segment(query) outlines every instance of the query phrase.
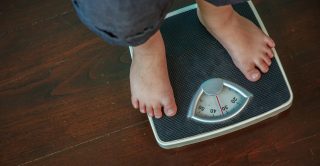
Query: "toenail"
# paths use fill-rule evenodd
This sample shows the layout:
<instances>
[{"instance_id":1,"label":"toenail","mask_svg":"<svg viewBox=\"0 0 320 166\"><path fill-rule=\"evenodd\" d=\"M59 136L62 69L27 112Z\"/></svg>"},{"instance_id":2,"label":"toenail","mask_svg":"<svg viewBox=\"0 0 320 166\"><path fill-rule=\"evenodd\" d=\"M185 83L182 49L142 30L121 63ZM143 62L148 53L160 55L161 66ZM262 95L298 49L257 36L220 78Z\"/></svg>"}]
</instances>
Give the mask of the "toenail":
<instances>
[{"instance_id":1,"label":"toenail","mask_svg":"<svg viewBox=\"0 0 320 166\"><path fill-rule=\"evenodd\" d=\"M174 111L170 109L169 111L168 109L168 115L170 115L170 116L174 114Z\"/></svg>"},{"instance_id":2,"label":"toenail","mask_svg":"<svg viewBox=\"0 0 320 166\"><path fill-rule=\"evenodd\" d=\"M252 79L256 80L259 76L259 73L255 73L251 75Z\"/></svg>"}]
</instances>

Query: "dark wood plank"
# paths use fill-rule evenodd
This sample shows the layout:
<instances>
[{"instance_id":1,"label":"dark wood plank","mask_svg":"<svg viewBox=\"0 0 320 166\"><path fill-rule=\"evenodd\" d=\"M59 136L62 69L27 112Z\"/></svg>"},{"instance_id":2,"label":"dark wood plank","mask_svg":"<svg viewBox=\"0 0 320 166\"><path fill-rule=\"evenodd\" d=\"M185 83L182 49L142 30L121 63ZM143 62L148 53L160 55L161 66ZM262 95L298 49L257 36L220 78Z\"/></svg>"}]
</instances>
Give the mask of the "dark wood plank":
<instances>
[{"instance_id":1,"label":"dark wood plank","mask_svg":"<svg viewBox=\"0 0 320 166\"><path fill-rule=\"evenodd\" d=\"M132 110L130 102L129 75L130 60L127 48L111 46L106 44L86 28L79 20L73 11L70 1L60 1L8 1L1 5L1 20L0 63L0 128L1 136L0 150L1 158L0 163L9 164L19 164L60 150L86 141L106 133L111 133L120 129L146 120L146 117Z\"/></svg>"},{"instance_id":2,"label":"dark wood plank","mask_svg":"<svg viewBox=\"0 0 320 166\"><path fill-rule=\"evenodd\" d=\"M107 45L83 26L73 12L70 1L6 1L0 7L0 20L2 24L0 28L0 159L0 165L34 164L39 165L176 165L219 165L223 164L246 165L320 165L320 119L320 104L320 60L319 56L320 34L320 4L318 0L302 1L295 0L279 1L255 0L255 4L270 34L277 43L277 49L295 95L293 105L289 110L277 117L246 129L219 138L173 150L164 150L157 146L145 116L132 109L130 104L129 73L130 61L127 48ZM179 8L193 1L176 1L172 8Z\"/></svg>"},{"instance_id":3,"label":"dark wood plank","mask_svg":"<svg viewBox=\"0 0 320 166\"><path fill-rule=\"evenodd\" d=\"M126 129L88 144L71 149L65 152L49 156L45 159L37 161L31 163L42 165L59 165L63 164L68 165L223 165L227 164L236 165L255 165L259 164L268 165L276 164L297 165L310 165L319 163L319 156L320 148L313 145L317 145L320 137L318 133L315 134L311 129L307 135L304 128L297 129L286 121L288 115L276 119L267 121L268 123L257 125L248 129L212 140L177 149L165 150L156 145L152 132L148 124L142 124L135 127ZM296 121L289 121L295 124Z\"/></svg>"},{"instance_id":4,"label":"dark wood plank","mask_svg":"<svg viewBox=\"0 0 320 166\"><path fill-rule=\"evenodd\" d=\"M8 33L2 39L0 43L1 50L0 83L0 107L1 113L0 120L1 142L0 147L1 163L8 164L18 164L62 149L66 146L77 144L105 133L114 131L145 119L145 117L132 110L130 102L129 82L128 78L130 62L127 49L107 45L83 26L73 12L68 14L61 14L58 9L52 16L46 16L45 21L32 25L27 25L20 29L11 30L8 22ZM36 8L41 8L45 2L31 3ZM62 7L68 3L68 10L71 10L70 2L60 2ZM39 11L39 15L48 12L44 9ZM23 15L19 15L17 20L24 20ZM48 19L56 15L53 19ZM14 22L15 18L10 18ZM25 20L33 20L29 18Z\"/></svg>"}]
</instances>

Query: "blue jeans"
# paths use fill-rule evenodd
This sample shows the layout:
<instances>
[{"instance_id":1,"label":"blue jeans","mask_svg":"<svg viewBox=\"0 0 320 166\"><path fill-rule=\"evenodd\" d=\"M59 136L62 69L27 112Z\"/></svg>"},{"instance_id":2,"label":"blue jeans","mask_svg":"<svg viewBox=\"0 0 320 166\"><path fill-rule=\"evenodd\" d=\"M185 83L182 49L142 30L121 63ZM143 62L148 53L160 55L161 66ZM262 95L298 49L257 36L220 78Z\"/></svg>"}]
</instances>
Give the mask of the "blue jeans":
<instances>
[{"instance_id":1,"label":"blue jeans","mask_svg":"<svg viewBox=\"0 0 320 166\"><path fill-rule=\"evenodd\" d=\"M136 46L141 44L148 40L159 28L169 10L173 0L72 0L73 5L80 19L90 30L94 32L104 40L111 44L127 46ZM206 0L209 2L217 6L239 3L247 0Z\"/></svg>"}]
</instances>

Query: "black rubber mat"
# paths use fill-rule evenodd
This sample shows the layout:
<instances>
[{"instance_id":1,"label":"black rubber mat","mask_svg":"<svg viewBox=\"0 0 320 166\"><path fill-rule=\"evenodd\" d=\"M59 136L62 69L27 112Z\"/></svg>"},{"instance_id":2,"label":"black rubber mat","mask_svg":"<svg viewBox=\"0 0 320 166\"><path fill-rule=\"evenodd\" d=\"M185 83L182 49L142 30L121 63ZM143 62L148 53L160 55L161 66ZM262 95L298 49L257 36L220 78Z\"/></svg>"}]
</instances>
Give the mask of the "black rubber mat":
<instances>
[{"instance_id":1,"label":"black rubber mat","mask_svg":"<svg viewBox=\"0 0 320 166\"><path fill-rule=\"evenodd\" d=\"M165 142L179 139L218 129L244 120L261 114L281 105L290 99L290 94L288 88L277 63L274 58L272 64L268 73L263 75L261 79L254 83L247 80L240 71L236 68L227 52L218 41L211 36L199 22L196 14L196 10L191 10L166 19L161 29L165 42L170 79L172 84L178 109L177 115L173 117L164 117L160 119L153 119L156 130L160 139ZM225 122L212 124L204 124L187 118L188 108L194 94L202 82L215 77L222 78L233 82L245 88L254 95L251 101L243 111L235 117ZM258 27L258 23L248 3L243 3L234 6L235 10L245 17L253 21Z\"/></svg>"}]
</instances>

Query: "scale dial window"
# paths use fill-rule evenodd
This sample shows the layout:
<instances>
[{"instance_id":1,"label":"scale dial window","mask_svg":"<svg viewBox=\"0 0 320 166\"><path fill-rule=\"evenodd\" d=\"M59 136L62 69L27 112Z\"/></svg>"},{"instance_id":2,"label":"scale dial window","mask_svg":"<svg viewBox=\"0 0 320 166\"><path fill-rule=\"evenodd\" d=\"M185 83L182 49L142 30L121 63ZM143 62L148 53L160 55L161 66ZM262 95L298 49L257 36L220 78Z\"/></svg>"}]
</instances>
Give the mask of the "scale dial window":
<instances>
[{"instance_id":1,"label":"scale dial window","mask_svg":"<svg viewBox=\"0 0 320 166\"><path fill-rule=\"evenodd\" d=\"M203 83L195 96L191 105L189 116L193 119L198 121L207 123L222 122L235 116L245 107L249 100L253 95L240 86L228 81L218 78L214 78Z\"/></svg>"}]
</instances>

